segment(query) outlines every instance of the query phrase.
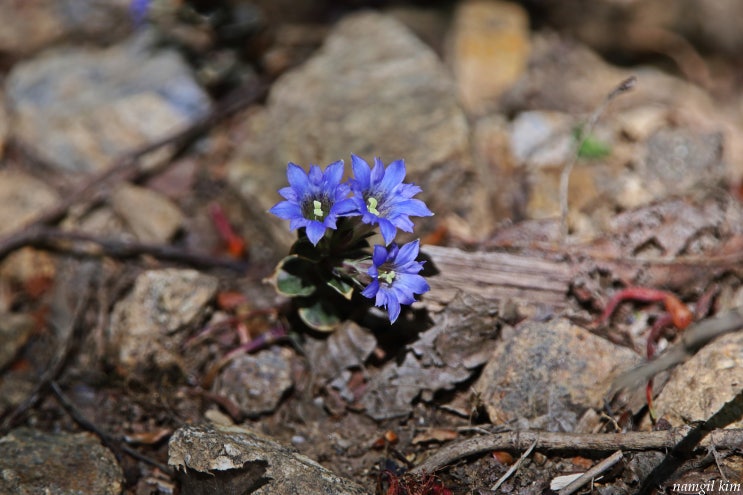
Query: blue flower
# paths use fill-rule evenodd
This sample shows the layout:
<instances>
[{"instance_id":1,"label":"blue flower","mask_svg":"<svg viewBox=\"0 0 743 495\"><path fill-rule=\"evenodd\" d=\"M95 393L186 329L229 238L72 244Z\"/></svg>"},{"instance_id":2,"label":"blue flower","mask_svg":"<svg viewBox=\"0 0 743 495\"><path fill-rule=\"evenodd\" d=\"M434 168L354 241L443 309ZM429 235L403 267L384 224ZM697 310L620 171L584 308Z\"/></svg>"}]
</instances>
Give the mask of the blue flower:
<instances>
[{"instance_id":1,"label":"blue flower","mask_svg":"<svg viewBox=\"0 0 743 495\"><path fill-rule=\"evenodd\" d=\"M146 19L151 2L151 0L130 0L129 5L129 12L132 20L135 26L138 27L142 25Z\"/></svg>"},{"instance_id":2,"label":"blue flower","mask_svg":"<svg viewBox=\"0 0 743 495\"><path fill-rule=\"evenodd\" d=\"M282 188L278 192L285 200L272 207L269 212L281 218L290 220L290 231L302 227L306 227L306 235L312 244L316 245L325 233L326 229L335 230L337 217L347 215L355 210L356 204L348 197L349 191L349 185L341 183L344 171L343 161L337 161L327 166L323 173L318 165L311 165L308 174L296 164L289 162L287 169L287 176L290 186Z\"/></svg>"},{"instance_id":3,"label":"blue flower","mask_svg":"<svg viewBox=\"0 0 743 495\"><path fill-rule=\"evenodd\" d=\"M369 298L375 298L375 306L387 308L391 324L395 322L401 312L401 304L410 304L415 301L414 295L424 293L430 290L429 285L422 276L417 274L423 269L423 263L415 261L419 251L419 240L415 240L400 247L393 243L389 248L379 245L374 246L372 261L373 265L367 270L373 281L362 291L362 295Z\"/></svg>"},{"instance_id":4,"label":"blue flower","mask_svg":"<svg viewBox=\"0 0 743 495\"><path fill-rule=\"evenodd\" d=\"M392 161L385 170L383 163L379 158L375 158L375 164L373 169L360 157L352 155L352 165L355 178L350 181L351 188L354 194L353 199L364 223L373 225L378 224L386 245L389 245L395 237L397 228L407 232L413 232L413 223L408 216L429 216L433 215L422 200L410 199L422 190L419 186L402 182L406 173L405 165L403 160Z\"/></svg>"}]
</instances>

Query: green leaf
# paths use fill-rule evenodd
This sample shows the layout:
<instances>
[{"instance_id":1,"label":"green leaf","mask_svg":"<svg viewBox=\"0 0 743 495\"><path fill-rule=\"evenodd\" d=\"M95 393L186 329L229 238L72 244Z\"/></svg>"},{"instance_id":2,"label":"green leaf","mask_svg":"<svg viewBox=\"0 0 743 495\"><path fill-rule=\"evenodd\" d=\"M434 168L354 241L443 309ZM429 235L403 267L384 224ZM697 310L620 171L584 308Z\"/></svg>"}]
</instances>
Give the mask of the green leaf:
<instances>
[{"instance_id":1,"label":"green leaf","mask_svg":"<svg viewBox=\"0 0 743 495\"><path fill-rule=\"evenodd\" d=\"M351 284L340 278L335 278L335 277L327 281L327 285L332 288L340 294L347 300L351 300L354 288Z\"/></svg>"},{"instance_id":2,"label":"green leaf","mask_svg":"<svg viewBox=\"0 0 743 495\"><path fill-rule=\"evenodd\" d=\"M611 154L611 146L608 144L600 140L594 134L586 134L583 126L578 126L573 131L573 136L578 144L578 149L577 151L578 157L591 159L596 158L601 158Z\"/></svg>"},{"instance_id":3,"label":"green leaf","mask_svg":"<svg viewBox=\"0 0 743 495\"><path fill-rule=\"evenodd\" d=\"M330 306L321 301L317 301L310 306L299 308L298 313L302 321L311 328L324 332L333 332L341 322L341 319L335 314Z\"/></svg>"},{"instance_id":4,"label":"green leaf","mask_svg":"<svg viewBox=\"0 0 743 495\"><path fill-rule=\"evenodd\" d=\"M598 139L591 135L588 135L581 143L578 151L578 155L583 158L601 158L607 156L611 153L611 147L606 143Z\"/></svg>"},{"instance_id":5,"label":"green leaf","mask_svg":"<svg viewBox=\"0 0 743 495\"><path fill-rule=\"evenodd\" d=\"M295 255L291 255L286 257L279 262L273 275L269 280L273 283L278 293L287 297L308 296L314 293L317 288L312 281L315 268L315 264L309 260Z\"/></svg>"}]
</instances>

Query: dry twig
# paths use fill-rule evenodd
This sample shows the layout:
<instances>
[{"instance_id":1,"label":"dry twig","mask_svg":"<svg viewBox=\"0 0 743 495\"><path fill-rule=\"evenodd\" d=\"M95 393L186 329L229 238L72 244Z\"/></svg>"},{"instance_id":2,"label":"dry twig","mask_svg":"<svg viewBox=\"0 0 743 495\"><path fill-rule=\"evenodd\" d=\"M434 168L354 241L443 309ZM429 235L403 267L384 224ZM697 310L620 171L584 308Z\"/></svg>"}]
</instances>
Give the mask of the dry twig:
<instances>
[{"instance_id":1,"label":"dry twig","mask_svg":"<svg viewBox=\"0 0 743 495\"><path fill-rule=\"evenodd\" d=\"M176 155L183 151L197 137L237 111L256 101L265 94L266 86L262 83L254 83L238 90L226 98L208 115L187 128L176 132L124 155L117 159L100 173L93 176L50 208L42 212L20 228L0 238L0 261L16 250L26 245L39 235L39 230L55 224L64 217L72 206L80 204L92 204L101 199L112 185L127 180L133 180L140 176L153 173L152 169L146 169L141 166L141 158L165 146L174 145L176 149Z\"/></svg>"},{"instance_id":2,"label":"dry twig","mask_svg":"<svg viewBox=\"0 0 743 495\"><path fill-rule=\"evenodd\" d=\"M491 489L491 491L496 492L500 486L511 476L515 473L524 461L531 453L534 449L537 443L536 439L532 444L508 470L495 484Z\"/></svg>"},{"instance_id":3,"label":"dry twig","mask_svg":"<svg viewBox=\"0 0 743 495\"><path fill-rule=\"evenodd\" d=\"M613 397L616 393L623 389L629 389L639 386L657 374L683 362L712 340L720 336L743 328L743 307L739 307L720 314L713 318L707 319L691 326L683 332L678 343L668 349L657 358L641 365L619 376L612 385L609 398Z\"/></svg>"},{"instance_id":4,"label":"dry twig","mask_svg":"<svg viewBox=\"0 0 743 495\"><path fill-rule=\"evenodd\" d=\"M525 450L536 441L536 451L613 452L617 450L628 451L638 451L673 448L692 431L692 427L685 426L674 429L663 431L590 434L527 431L518 431L471 438L442 447L434 454L412 470L414 473L427 472L434 472L463 458L496 450ZM743 429L721 429L712 432L704 439L698 443L696 447L706 447L713 445L719 450L737 449L743 442Z\"/></svg>"},{"instance_id":5,"label":"dry twig","mask_svg":"<svg viewBox=\"0 0 743 495\"><path fill-rule=\"evenodd\" d=\"M168 466L148 457L127 445L122 441L109 433L104 431L82 415L72 402L60 388L56 381L51 381L50 386L55 396L63 408L78 425L84 429L93 433L100 438L105 445L114 450L119 450L138 460L145 462L156 467L163 472L171 476L173 475L172 469Z\"/></svg>"},{"instance_id":6,"label":"dry twig","mask_svg":"<svg viewBox=\"0 0 743 495\"><path fill-rule=\"evenodd\" d=\"M695 423L688 431L680 441L676 442L660 464L653 469L643 481L638 494L643 495L652 493L656 488L672 477L687 459L691 458L695 450L707 439L711 437L713 433L723 431L742 431L740 430L721 430L727 426L743 418L743 388L741 388L737 395L725 404L713 415L708 420ZM712 442L708 442L711 447L717 449L722 448L715 437ZM740 448L743 441L739 439L735 448Z\"/></svg>"},{"instance_id":7,"label":"dry twig","mask_svg":"<svg viewBox=\"0 0 743 495\"><path fill-rule=\"evenodd\" d=\"M59 351L55 354L45 372L41 375L32 392L28 394L25 400L16 406L7 409L0 414L0 436L14 427L28 411L36 406L47 391L50 385L62 372L72 356L80 329L94 292L92 285L88 283L92 275L92 267L79 274L80 278L84 281L82 294L79 298L67 327L59 332L64 340L59 343Z\"/></svg>"},{"instance_id":8,"label":"dry twig","mask_svg":"<svg viewBox=\"0 0 743 495\"><path fill-rule=\"evenodd\" d=\"M602 102L595 110L581 132L575 148L575 152L572 160L566 164L561 173L559 188L559 194L561 214L561 233L563 241L567 239L568 229L567 221L568 211L568 198L569 180L573 169L579 158L579 153L581 148L589 137L599 119L613 99L622 94L632 89L635 85L637 80L635 76L631 76L623 81L610 92Z\"/></svg>"},{"instance_id":9,"label":"dry twig","mask_svg":"<svg viewBox=\"0 0 743 495\"><path fill-rule=\"evenodd\" d=\"M144 255L153 256L156 260L175 262L197 268L224 268L240 272L245 271L246 263L232 258L212 256L190 252L167 245L157 244L149 244L132 241L125 241L114 239L105 239L84 233L68 231L51 227L40 227L30 231L25 240L25 246L46 250L83 258L95 258L105 256L121 260L134 258Z\"/></svg>"},{"instance_id":10,"label":"dry twig","mask_svg":"<svg viewBox=\"0 0 743 495\"><path fill-rule=\"evenodd\" d=\"M617 463L623 459L623 452L619 449L610 456L593 466L579 477L566 486L558 492L558 495L570 495L574 493L583 486L588 483L593 481L597 477L612 467Z\"/></svg>"}]
</instances>

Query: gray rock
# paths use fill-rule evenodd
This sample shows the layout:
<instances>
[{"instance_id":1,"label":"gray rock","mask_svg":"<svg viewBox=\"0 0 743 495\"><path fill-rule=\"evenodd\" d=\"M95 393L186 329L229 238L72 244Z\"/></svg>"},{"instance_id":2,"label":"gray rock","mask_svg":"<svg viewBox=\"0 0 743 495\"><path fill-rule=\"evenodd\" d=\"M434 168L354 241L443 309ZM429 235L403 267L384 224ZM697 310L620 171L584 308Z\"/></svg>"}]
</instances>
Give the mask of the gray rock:
<instances>
[{"instance_id":1,"label":"gray rock","mask_svg":"<svg viewBox=\"0 0 743 495\"><path fill-rule=\"evenodd\" d=\"M528 422L527 427L552 431L572 431L579 417L587 408L600 406L616 372L640 362L640 357L628 349L617 346L563 319L557 319L546 322L530 320L516 328L494 351L475 386L493 423L502 424L518 420Z\"/></svg>"},{"instance_id":2,"label":"gray rock","mask_svg":"<svg viewBox=\"0 0 743 495\"><path fill-rule=\"evenodd\" d=\"M661 192L665 196L682 194L701 183L710 186L719 185L725 177L725 168L722 158L723 137L721 133L704 134L686 129L661 129L651 135L647 141L641 176L644 186L654 192Z\"/></svg>"},{"instance_id":3,"label":"gray rock","mask_svg":"<svg viewBox=\"0 0 743 495\"><path fill-rule=\"evenodd\" d=\"M169 443L169 464L178 469L183 495L197 495L217 493L249 493L259 495L281 495L297 493L339 495L343 494L358 495L367 493L363 488L349 480L340 477L310 459L251 430L236 426L208 425L184 426L174 433Z\"/></svg>"},{"instance_id":4,"label":"gray rock","mask_svg":"<svg viewBox=\"0 0 743 495\"><path fill-rule=\"evenodd\" d=\"M304 348L305 353L313 366L313 372L323 379L331 380L341 375L343 371L353 368L362 368L377 345L377 341L374 335L368 330L351 321L347 321L325 338L316 338L308 335Z\"/></svg>"},{"instance_id":5,"label":"gray rock","mask_svg":"<svg viewBox=\"0 0 743 495\"><path fill-rule=\"evenodd\" d=\"M217 279L194 270L165 269L147 271L138 276L133 289L127 297L117 303L113 309L109 331L109 354L119 366L121 370L135 372L153 367L163 369L182 365L181 352L182 337L175 335L180 331L200 321L204 317L208 302L215 296L218 285Z\"/></svg>"},{"instance_id":6,"label":"gray rock","mask_svg":"<svg viewBox=\"0 0 743 495\"><path fill-rule=\"evenodd\" d=\"M99 43L110 42L125 35L132 27L128 14L128 5L131 0L36 0L32 2L0 2L0 19L8 20L0 31L0 52L17 57L25 56L51 44L73 38L78 41L83 38Z\"/></svg>"},{"instance_id":7,"label":"gray rock","mask_svg":"<svg viewBox=\"0 0 743 495\"><path fill-rule=\"evenodd\" d=\"M118 495L123 491L123 473L112 452L101 445L99 441L93 434L47 433L27 428L19 428L0 439L0 493L22 495L48 494L53 495Z\"/></svg>"},{"instance_id":8,"label":"gray rock","mask_svg":"<svg viewBox=\"0 0 743 495\"><path fill-rule=\"evenodd\" d=\"M452 390L457 384L467 380L486 362L495 346L499 328L497 307L493 307L493 302L477 295L459 292L444 308L432 316L435 325L421 334L416 342L409 346L404 356L389 362L375 375L370 378L361 401L367 415L378 421L411 414L411 402L419 396L424 400L431 400L436 392L443 390Z\"/></svg>"},{"instance_id":9,"label":"gray rock","mask_svg":"<svg viewBox=\"0 0 743 495\"><path fill-rule=\"evenodd\" d=\"M249 417L253 417L272 412L276 407L285 393L293 386L292 375L292 360L294 353L290 349L276 346L252 355L243 355L235 358L221 371L216 380L213 388L215 392L228 398L238 406L243 414Z\"/></svg>"},{"instance_id":10,"label":"gray rock","mask_svg":"<svg viewBox=\"0 0 743 495\"><path fill-rule=\"evenodd\" d=\"M401 158L406 160L409 181L417 183L424 189L420 196L437 215L455 211L464 216L471 211L480 188L469 153L468 124L456 97L456 89L448 72L435 53L392 17L370 12L347 16L335 26L320 51L306 63L277 80L271 92L265 112L252 115L248 136L261 135L261 139L248 139L230 166L230 181L252 202L259 202L264 211L280 200L276 190L286 184L286 165L290 160L307 168L309 164L325 165L340 159L349 161L351 152L371 162L376 155L386 162Z\"/></svg>"},{"instance_id":11,"label":"gray rock","mask_svg":"<svg viewBox=\"0 0 743 495\"><path fill-rule=\"evenodd\" d=\"M146 32L128 42L106 49L69 48L50 51L39 57L16 65L8 77L6 84L6 99L12 116L10 126L15 137L45 161L64 170L85 172L104 168L114 157L183 128L208 113L210 106L209 98L195 82L187 66L177 52L169 50L154 51Z\"/></svg>"},{"instance_id":12,"label":"gray rock","mask_svg":"<svg viewBox=\"0 0 743 495\"><path fill-rule=\"evenodd\" d=\"M53 188L41 181L29 175L19 172L7 170L0 170L0 202L3 206L0 210L0 234L4 234L19 228L46 209L52 206L58 199L58 195Z\"/></svg>"},{"instance_id":13,"label":"gray rock","mask_svg":"<svg viewBox=\"0 0 743 495\"><path fill-rule=\"evenodd\" d=\"M183 221L183 215L177 206L166 197L151 189L126 184L122 184L112 194L110 199L113 210L125 221L127 226L141 242L154 243L166 243L171 239L182 225Z\"/></svg>"},{"instance_id":14,"label":"gray rock","mask_svg":"<svg viewBox=\"0 0 743 495\"><path fill-rule=\"evenodd\" d=\"M732 400L740 393L743 373L743 332L736 332L717 339L702 349L685 363L674 370L665 386L654 402L654 407L658 417L664 418L673 426L680 426L696 421L706 421L716 413L726 403ZM732 428L743 428L743 417L728 426Z\"/></svg>"},{"instance_id":15,"label":"gray rock","mask_svg":"<svg viewBox=\"0 0 743 495\"><path fill-rule=\"evenodd\" d=\"M553 166L562 166L574 157L574 140L572 134L573 127L575 123L569 115L558 112L528 111L518 115L511 124L509 139L510 149L515 159L523 166L534 169Z\"/></svg>"}]
</instances>

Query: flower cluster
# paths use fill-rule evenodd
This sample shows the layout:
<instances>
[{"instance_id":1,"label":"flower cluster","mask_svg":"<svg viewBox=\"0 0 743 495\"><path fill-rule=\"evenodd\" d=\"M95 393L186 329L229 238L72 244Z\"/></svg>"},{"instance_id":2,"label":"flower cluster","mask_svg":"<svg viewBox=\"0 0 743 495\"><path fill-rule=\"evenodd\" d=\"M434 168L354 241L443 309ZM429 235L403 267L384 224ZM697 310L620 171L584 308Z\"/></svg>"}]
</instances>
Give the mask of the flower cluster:
<instances>
[{"instance_id":1,"label":"flower cluster","mask_svg":"<svg viewBox=\"0 0 743 495\"><path fill-rule=\"evenodd\" d=\"M284 199L268 211L290 222L290 230L298 230L299 238L292 249L292 253L280 263L275 276L276 285L280 292L305 298L315 295L316 301L306 301L299 313L305 322L316 328L328 329L338 319L326 313L334 307L321 299L326 295L318 287L327 285L351 301L354 287L364 287L360 295L374 300L376 305L387 309L390 320L393 324L401 312L401 305L413 303L416 296L429 290L429 286L420 274L424 263L416 261L419 251L419 240L399 246L394 242L398 229L412 233L414 225L410 218L434 215L421 200L412 198L422 190L416 185L403 182L406 172L404 160L396 160L386 166L376 157L373 168L360 157L352 155L353 178L343 183L344 164L341 160L328 165L324 171L318 165L311 165L308 172L291 162L287 169L288 186L278 191ZM369 238L377 225L385 245L375 245L370 257L366 250Z\"/></svg>"}]
</instances>

